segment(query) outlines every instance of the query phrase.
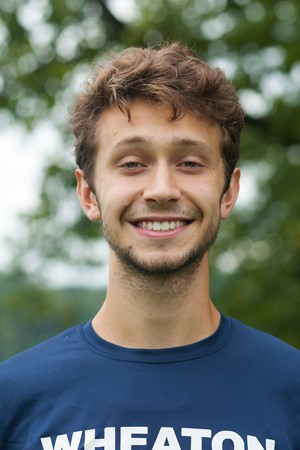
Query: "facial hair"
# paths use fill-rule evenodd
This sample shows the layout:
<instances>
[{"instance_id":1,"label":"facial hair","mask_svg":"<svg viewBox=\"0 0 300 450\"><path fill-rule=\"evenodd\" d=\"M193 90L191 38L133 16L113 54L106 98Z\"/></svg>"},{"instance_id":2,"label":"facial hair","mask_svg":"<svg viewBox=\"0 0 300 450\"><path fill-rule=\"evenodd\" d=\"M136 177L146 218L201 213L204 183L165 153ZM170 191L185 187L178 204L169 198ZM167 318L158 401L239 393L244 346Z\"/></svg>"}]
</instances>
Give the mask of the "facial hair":
<instances>
[{"instance_id":1,"label":"facial hair","mask_svg":"<svg viewBox=\"0 0 300 450\"><path fill-rule=\"evenodd\" d=\"M165 257L163 249L164 245L162 242L160 249L161 253L159 258L144 258L140 257L132 245L121 245L118 241L118 237L110 225L105 219L103 216L102 221L103 234L111 249L117 257L122 267L124 273L133 274L139 276L155 278L166 279L174 275L178 276L183 275L186 277L189 273L190 276L198 270L204 256L215 241L218 234L220 222L220 215L218 211L211 218L199 241L195 243L193 247L188 249L178 257L171 259L166 252ZM198 212L198 220L202 220L202 215Z\"/></svg>"}]
</instances>

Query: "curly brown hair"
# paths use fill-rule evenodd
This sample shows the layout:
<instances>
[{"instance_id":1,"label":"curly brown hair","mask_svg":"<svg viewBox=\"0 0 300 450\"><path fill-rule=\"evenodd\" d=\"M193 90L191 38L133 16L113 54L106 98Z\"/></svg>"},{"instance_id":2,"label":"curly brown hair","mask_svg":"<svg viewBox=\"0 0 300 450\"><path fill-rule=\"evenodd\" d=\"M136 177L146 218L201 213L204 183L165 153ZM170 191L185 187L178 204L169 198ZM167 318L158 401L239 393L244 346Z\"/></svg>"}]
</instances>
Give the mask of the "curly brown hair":
<instances>
[{"instance_id":1,"label":"curly brown hair","mask_svg":"<svg viewBox=\"0 0 300 450\"><path fill-rule=\"evenodd\" d=\"M155 104L168 105L171 111L170 120L179 120L187 111L192 114L217 126L221 136L221 149L225 171L225 192L228 187L232 173L239 158L239 142L244 120L244 115L233 85L228 81L220 68L213 67L198 57L194 51L180 43L162 44L159 48L140 48L132 47L124 50L118 54L113 54L106 65L96 65L82 92L77 95L71 113L70 121L71 129L75 137L75 155L77 164L84 172L91 189L94 189L93 177L96 152L96 148L99 144L96 140L96 130L101 113L107 108L113 105L117 105L130 121L130 101L134 99L143 99Z\"/></svg>"}]
</instances>

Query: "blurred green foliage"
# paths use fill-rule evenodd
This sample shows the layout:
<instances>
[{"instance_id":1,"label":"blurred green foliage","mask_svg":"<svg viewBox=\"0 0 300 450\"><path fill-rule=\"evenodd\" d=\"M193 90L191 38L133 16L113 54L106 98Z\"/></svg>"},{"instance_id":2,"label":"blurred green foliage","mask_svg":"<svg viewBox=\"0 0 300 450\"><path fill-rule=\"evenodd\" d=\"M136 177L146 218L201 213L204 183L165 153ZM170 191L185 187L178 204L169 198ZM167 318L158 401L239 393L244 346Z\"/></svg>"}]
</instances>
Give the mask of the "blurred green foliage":
<instances>
[{"instance_id":1,"label":"blurred green foliage","mask_svg":"<svg viewBox=\"0 0 300 450\"><path fill-rule=\"evenodd\" d=\"M218 306L226 313L231 314L249 324L270 332L300 348L300 206L299 197L300 175L300 101L300 5L298 0L177 0L135 0L135 18L129 23L116 8L116 2L100 0L0 0L0 58L1 64L0 87L2 91L0 123L7 111L30 128L46 117L64 133L67 150L70 146L65 133L68 104L91 63L101 60L106 50L123 48L129 45L153 45L165 40L179 40L193 47L199 55L224 69L239 91L246 113L246 126L241 146L241 165L245 174L256 182L249 185L251 202L238 205L232 217L223 226L217 243L211 254L212 270L212 294ZM3 347L15 351L93 314L95 305L88 302L86 307L79 302L72 303L68 291L58 292L44 286L47 264L63 261L71 265L99 266L98 249L100 230L84 218L75 199L73 168L66 150L58 149L57 154L45 169L38 207L23 217L27 238L15 239L12 248L16 265L1 280L1 315ZM73 291L74 298L89 298L95 294L87 289L85 293ZM34 269L29 270L28 258L35 261ZM0 357L8 356L9 351L3 350ZM8 345L18 339L19 345Z\"/></svg>"},{"instance_id":2,"label":"blurred green foliage","mask_svg":"<svg viewBox=\"0 0 300 450\"><path fill-rule=\"evenodd\" d=\"M1 304L0 329L0 361L37 343L69 327L74 324L88 321L96 310L102 304L105 297L105 291L97 291L93 290L68 288L62 289L50 290L31 282L22 273L16 274L0 276Z\"/></svg>"}]
</instances>

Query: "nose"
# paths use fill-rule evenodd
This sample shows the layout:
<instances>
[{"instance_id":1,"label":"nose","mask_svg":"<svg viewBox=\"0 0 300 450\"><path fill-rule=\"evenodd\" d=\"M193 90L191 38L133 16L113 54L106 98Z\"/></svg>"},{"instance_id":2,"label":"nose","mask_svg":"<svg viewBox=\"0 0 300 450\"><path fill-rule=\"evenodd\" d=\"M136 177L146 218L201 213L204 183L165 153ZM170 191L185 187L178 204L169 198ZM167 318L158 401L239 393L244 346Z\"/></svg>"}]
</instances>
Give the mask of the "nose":
<instances>
[{"instance_id":1,"label":"nose","mask_svg":"<svg viewBox=\"0 0 300 450\"><path fill-rule=\"evenodd\" d=\"M167 163L159 163L151 172L147 180L147 184L144 190L143 198L147 201L154 201L162 204L166 203L170 201L175 201L179 200L181 196L181 192L176 182L174 174L172 174L172 170Z\"/></svg>"}]
</instances>

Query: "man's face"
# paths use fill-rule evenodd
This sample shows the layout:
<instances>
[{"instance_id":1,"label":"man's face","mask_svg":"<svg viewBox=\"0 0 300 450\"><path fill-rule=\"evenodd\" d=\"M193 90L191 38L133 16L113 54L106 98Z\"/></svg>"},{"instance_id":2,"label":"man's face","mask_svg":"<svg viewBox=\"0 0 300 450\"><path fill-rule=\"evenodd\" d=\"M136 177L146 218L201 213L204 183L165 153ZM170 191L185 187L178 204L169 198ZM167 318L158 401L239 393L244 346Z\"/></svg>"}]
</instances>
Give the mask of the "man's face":
<instances>
[{"instance_id":1,"label":"man's face","mask_svg":"<svg viewBox=\"0 0 300 450\"><path fill-rule=\"evenodd\" d=\"M220 148L220 136L217 128L187 113L182 119L170 122L170 111L167 107L154 105L141 100L136 100L130 105L131 121L116 107L111 107L103 113L99 122L98 134L99 144L96 157L94 181L95 195L90 192L89 196L91 200L88 207L83 206L90 220L102 220L104 234L111 248L121 263L149 273L171 273L196 262L200 262L217 235L220 219L227 216L237 196L239 172L235 172L233 178L234 188L223 195L224 181L224 168ZM79 183L78 193L83 203L79 184L84 183L78 172L77 176Z\"/></svg>"}]
</instances>

